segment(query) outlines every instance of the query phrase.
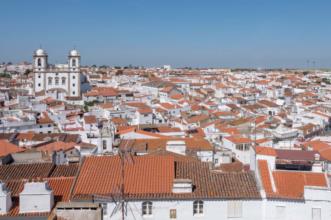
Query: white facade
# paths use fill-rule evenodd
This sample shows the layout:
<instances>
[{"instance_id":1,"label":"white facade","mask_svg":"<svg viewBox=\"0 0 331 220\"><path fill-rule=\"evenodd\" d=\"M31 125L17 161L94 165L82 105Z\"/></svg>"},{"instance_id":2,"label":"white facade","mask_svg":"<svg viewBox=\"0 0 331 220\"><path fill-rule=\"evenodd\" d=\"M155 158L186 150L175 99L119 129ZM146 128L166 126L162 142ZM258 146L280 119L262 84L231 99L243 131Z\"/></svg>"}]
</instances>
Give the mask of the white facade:
<instances>
[{"instance_id":1,"label":"white facade","mask_svg":"<svg viewBox=\"0 0 331 220\"><path fill-rule=\"evenodd\" d=\"M224 138L223 141L223 146L226 148L231 150L236 156L236 158L244 164L250 164L250 153L249 149L251 148L251 144L249 143L234 143L229 140L226 138Z\"/></svg>"},{"instance_id":2,"label":"white facade","mask_svg":"<svg viewBox=\"0 0 331 220\"><path fill-rule=\"evenodd\" d=\"M141 219L170 220L168 219L189 220L199 219L202 220L229 219L256 220L261 220L262 218L261 206L262 204L260 200L252 200L248 201L244 200L201 200L203 203L202 213L194 214L193 200L176 200L170 201L164 200L166 201L152 201L152 213L147 215L143 215L142 209L144 201L129 202L127 206L128 208L126 219L128 220ZM102 207L108 209L104 214L104 219L120 219L121 215L120 211L115 212L112 217L111 215L116 206L114 203L108 203Z\"/></svg>"},{"instance_id":3,"label":"white facade","mask_svg":"<svg viewBox=\"0 0 331 220\"><path fill-rule=\"evenodd\" d=\"M48 55L43 49L39 49L35 51L33 58L34 58L34 92L36 93L45 92L45 95L59 100L63 100L67 97L80 97L80 88L81 84L80 79L80 57L79 53L75 50L70 51L68 58L68 65L58 65L55 67L49 67L48 62Z\"/></svg>"}]
</instances>

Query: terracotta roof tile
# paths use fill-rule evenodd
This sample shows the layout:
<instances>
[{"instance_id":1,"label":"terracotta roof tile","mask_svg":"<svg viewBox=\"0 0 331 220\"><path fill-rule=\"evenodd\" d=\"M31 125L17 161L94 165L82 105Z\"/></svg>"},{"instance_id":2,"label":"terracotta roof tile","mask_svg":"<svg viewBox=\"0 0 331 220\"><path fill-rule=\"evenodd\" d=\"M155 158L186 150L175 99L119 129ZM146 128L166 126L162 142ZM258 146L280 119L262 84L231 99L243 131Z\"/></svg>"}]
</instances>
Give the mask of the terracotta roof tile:
<instances>
[{"instance_id":1,"label":"terracotta roof tile","mask_svg":"<svg viewBox=\"0 0 331 220\"><path fill-rule=\"evenodd\" d=\"M67 143L60 141L56 141L58 142L54 142L38 147L37 149L38 151L42 151L50 153L53 152L61 151L61 150L65 151L73 149L75 147L76 143L72 142Z\"/></svg>"},{"instance_id":2,"label":"terracotta roof tile","mask_svg":"<svg viewBox=\"0 0 331 220\"><path fill-rule=\"evenodd\" d=\"M172 189L172 181L174 177L174 172L173 174L174 167L173 158L171 157L144 156L142 157L134 157L132 162L125 162L125 192L129 194L141 194L156 193L154 194L170 193ZM102 156L100 157L94 156L86 158L81 168L80 175L78 176L77 183L74 190L74 194L102 194L100 195L115 193L119 193L118 188L121 183L121 165L120 167L121 159L117 156Z\"/></svg>"},{"instance_id":3,"label":"terracotta roof tile","mask_svg":"<svg viewBox=\"0 0 331 220\"><path fill-rule=\"evenodd\" d=\"M256 146L255 149L256 154L271 156L277 156L276 150L274 148L270 147Z\"/></svg>"},{"instance_id":4,"label":"terracotta roof tile","mask_svg":"<svg viewBox=\"0 0 331 220\"><path fill-rule=\"evenodd\" d=\"M266 192L268 198L274 198L291 199L300 200L304 199L304 187L309 186L326 187L328 186L326 178L324 173L305 172L297 171L279 171L281 170L274 171L270 171L266 160L258 160L258 165L263 187ZM272 180L274 180L275 191L273 191L272 186ZM272 175L269 174L272 173Z\"/></svg>"},{"instance_id":5,"label":"terracotta roof tile","mask_svg":"<svg viewBox=\"0 0 331 220\"><path fill-rule=\"evenodd\" d=\"M139 157L134 157L131 163L125 162L125 186L126 198L131 199L145 199L149 198L168 199L209 198L238 199L259 199L260 197L253 174L249 172L229 173L210 172L208 163L194 162L186 160L174 161L174 158L170 156L141 156ZM101 157L90 157L85 160L83 164L74 189L74 199L89 198L96 195L106 195L110 196L119 193L120 175L120 161L119 157L110 157L105 156ZM180 179L191 179L194 186L192 193L176 194L172 193L172 185L175 178Z\"/></svg>"},{"instance_id":6,"label":"terracotta roof tile","mask_svg":"<svg viewBox=\"0 0 331 220\"><path fill-rule=\"evenodd\" d=\"M24 148L21 148L11 143L6 140L0 140L0 157L6 156L6 155L14 153L21 152L25 150Z\"/></svg>"},{"instance_id":7,"label":"terracotta roof tile","mask_svg":"<svg viewBox=\"0 0 331 220\"><path fill-rule=\"evenodd\" d=\"M5 181L3 180L8 180L38 178L45 178L49 176L49 175L52 171L54 167L55 166L51 163L35 163L31 164L25 164L5 165L1 165L0 168L0 180Z\"/></svg>"},{"instance_id":8,"label":"terracotta roof tile","mask_svg":"<svg viewBox=\"0 0 331 220\"><path fill-rule=\"evenodd\" d=\"M97 123L96 116L92 115L87 115L89 116L84 116L85 125L86 124L93 124Z\"/></svg>"},{"instance_id":9,"label":"terracotta roof tile","mask_svg":"<svg viewBox=\"0 0 331 220\"><path fill-rule=\"evenodd\" d=\"M62 165L57 165L50 175L50 177L71 177L76 176L78 170L79 164L80 163L72 163L68 164Z\"/></svg>"}]
</instances>

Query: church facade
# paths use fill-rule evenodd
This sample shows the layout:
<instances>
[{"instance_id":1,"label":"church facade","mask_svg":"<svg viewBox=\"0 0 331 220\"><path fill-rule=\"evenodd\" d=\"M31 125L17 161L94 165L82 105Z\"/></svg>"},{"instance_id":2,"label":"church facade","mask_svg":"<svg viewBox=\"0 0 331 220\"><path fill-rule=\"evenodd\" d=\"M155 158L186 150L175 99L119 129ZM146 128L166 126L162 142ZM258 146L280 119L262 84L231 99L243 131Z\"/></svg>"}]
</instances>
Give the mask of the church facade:
<instances>
[{"instance_id":1,"label":"church facade","mask_svg":"<svg viewBox=\"0 0 331 220\"><path fill-rule=\"evenodd\" d=\"M48 63L48 55L45 50L41 49L37 49L34 53L33 58L34 82L34 92L36 96L42 96L51 97L58 100L64 100L70 98L78 98L81 96L80 85L81 87L80 70L80 55L77 50L70 50L68 57L68 64L50 65Z\"/></svg>"}]
</instances>

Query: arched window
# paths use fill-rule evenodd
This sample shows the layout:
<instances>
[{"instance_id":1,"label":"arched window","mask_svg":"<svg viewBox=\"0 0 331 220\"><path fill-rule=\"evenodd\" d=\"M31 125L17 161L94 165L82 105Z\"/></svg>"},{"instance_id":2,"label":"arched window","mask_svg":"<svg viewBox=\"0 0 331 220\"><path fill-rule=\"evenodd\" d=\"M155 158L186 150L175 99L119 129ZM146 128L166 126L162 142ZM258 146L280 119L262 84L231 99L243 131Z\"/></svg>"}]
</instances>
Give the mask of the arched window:
<instances>
[{"instance_id":1,"label":"arched window","mask_svg":"<svg viewBox=\"0 0 331 220\"><path fill-rule=\"evenodd\" d=\"M40 67L41 65L41 58L38 58L37 61L37 66Z\"/></svg>"},{"instance_id":2,"label":"arched window","mask_svg":"<svg viewBox=\"0 0 331 220\"><path fill-rule=\"evenodd\" d=\"M152 202L148 201L147 202L143 202L142 205L142 215L145 216L152 215Z\"/></svg>"},{"instance_id":3,"label":"arched window","mask_svg":"<svg viewBox=\"0 0 331 220\"><path fill-rule=\"evenodd\" d=\"M203 214L203 201L199 200L198 201L194 201L193 204L193 215L199 215Z\"/></svg>"},{"instance_id":4,"label":"arched window","mask_svg":"<svg viewBox=\"0 0 331 220\"><path fill-rule=\"evenodd\" d=\"M66 81L66 78L64 77L62 77L61 82L62 80L62 85L65 85Z\"/></svg>"},{"instance_id":5,"label":"arched window","mask_svg":"<svg viewBox=\"0 0 331 220\"><path fill-rule=\"evenodd\" d=\"M48 77L48 85L51 85L52 83L52 77Z\"/></svg>"},{"instance_id":6,"label":"arched window","mask_svg":"<svg viewBox=\"0 0 331 220\"><path fill-rule=\"evenodd\" d=\"M55 85L58 85L59 83L59 77L55 77Z\"/></svg>"},{"instance_id":7,"label":"arched window","mask_svg":"<svg viewBox=\"0 0 331 220\"><path fill-rule=\"evenodd\" d=\"M76 65L76 59L73 59L72 62L72 66L75 67Z\"/></svg>"}]
</instances>

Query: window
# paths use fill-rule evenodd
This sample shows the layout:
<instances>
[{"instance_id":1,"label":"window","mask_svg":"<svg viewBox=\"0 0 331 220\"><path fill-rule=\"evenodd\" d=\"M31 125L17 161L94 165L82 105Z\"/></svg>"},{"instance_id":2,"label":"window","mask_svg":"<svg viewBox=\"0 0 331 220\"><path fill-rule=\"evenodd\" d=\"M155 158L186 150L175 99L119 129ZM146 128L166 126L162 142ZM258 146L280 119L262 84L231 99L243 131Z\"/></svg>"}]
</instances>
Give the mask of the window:
<instances>
[{"instance_id":1,"label":"window","mask_svg":"<svg viewBox=\"0 0 331 220\"><path fill-rule=\"evenodd\" d=\"M312 220L321 220L321 208L312 208Z\"/></svg>"},{"instance_id":2,"label":"window","mask_svg":"<svg viewBox=\"0 0 331 220\"><path fill-rule=\"evenodd\" d=\"M40 67L41 65L41 58L38 58L37 61L37 66Z\"/></svg>"},{"instance_id":3,"label":"window","mask_svg":"<svg viewBox=\"0 0 331 220\"><path fill-rule=\"evenodd\" d=\"M66 78L64 77L62 77L61 82L62 80L62 84L63 86L66 82Z\"/></svg>"},{"instance_id":4,"label":"window","mask_svg":"<svg viewBox=\"0 0 331 220\"><path fill-rule=\"evenodd\" d=\"M51 85L52 83L52 77L48 77L48 85Z\"/></svg>"},{"instance_id":5,"label":"window","mask_svg":"<svg viewBox=\"0 0 331 220\"><path fill-rule=\"evenodd\" d=\"M42 86L40 85L42 84L38 83L38 87Z\"/></svg>"},{"instance_id":6,"label":"window","mask_svg":"<svg viewBox=\"0 0 331 220\"><path fill-rule=\"evenodd\" d=\"M72 94L75 95L75 91L73 91Z\"/></svg>"},{"instance_id":7,"label":"window","mask_svg":"<svg viewBox=\"0 0 331 220\"><path fill-rule=\"evenodd\" d=\"M75 87L75 83L73 83L72 86Z\"/></svg>"},{"instance_id":8,"label":"window","mask_svg":"<svg viewBox=\"0 0 331 220\"><path fill-rule=\"evenodd\" d=\"M142 214L143 216L147 216L152 215L152 202L148 201L149 202L143 202L142 205Z\"/></svg>"},{"instance_id":9,"label":"window","mask_svg":"<svg viewBox=\"0 0 331 220\"><path fill-rule=\"evenodd\" d=\"M55 77L55 85L58 85L59 83L59 77Z\"/></svg>"},{"instance_id":10,"label":"window","mask_svg":"<svg viewBox=\"0 0 331 220\"><path fill-rule=\"evenodd\" d=\"M237 146L236 144L236 149L239 150L243 151L243 144L238 144Z\"/></svg>"},{"instance_id":11,"label":"window","mask_svg":"<svg viewBox=\"0 0 331 220\"><path fill-rule=\"evenodd\" d=\"M200 201L194 201L193 204L193 215L202 215L203 213L203 201L199 200Z\"/></svg>"},{"instance_id":12,"label":"window","mask_svg":"<svg viewBox=\"0 0 331 220\"><path fill-rule=\"evenodd\" d=\"M73 76L72 79L75 79L77 77Z\"/></svg>"},{"instance_id":13,"label":"window","mask_svg":"<svg viewBox=\"0 0 331 220\"><path fill-rule=\"evenodd\" d=\"M41 76L42 75L38 74L38 78L41 78Z\"/></svg>"},{"instance_id":14,"label":"window","mask_svg":"<svg viewBox=\"0 0 331 220\"><path fill-rule=\"evenodd\" d=\"M242 216L242 201L229 201L228 204L228 211L227 209L228 214L228 218L241 218Z\"/></svg>"},{"instance_id":15,"label":"window","mask_svg":"<svg viewBox=\"0 0 331 220\"><path fill-rule=\"evenodd\" d=\"M103 215L107 215L107 203L101 203L101 206L103 211Z\"/></svg>"},{"instance_id":16,"label":"window","mask_svg":"<svg viewBox=\"0 0 331 220\"><path fill-rule=\"evenodd\" d=\"M279 220L287 218L286 217L286 210L285 206L276 206L276 211L275 209L276 215L276 219L280 219Z\"/></svg>"},{"instance_id":17,"label":"window","mask_svg":"<svg viewBox=\"0 0 331 220\"><path fill-rule=\"evenodd\" d=\"M72 61L72 66L75 67L76 65L76 60L74 58Z\"/></svg>"},{"instance_id":18,"label":"window","mask_svg":"<svg viewBox=\"0 0 331 220\"><path fill-rule=\"evenodd\" d=\"M105 140L102 141L103 149L104 150L108 149L107 148L107 141Z\"/></svg>"},{"instance_id":19,"label":"window","mask_svg":"<svg viewBox=\"0 0 331 220\"><path fill-rule=\"evenodd\" d=\"M176 218L177 214L176 216L177 212L176 214L176 209L170 209L170 219L176 219L177 217Z\"/></svg>"}]
</instances>

